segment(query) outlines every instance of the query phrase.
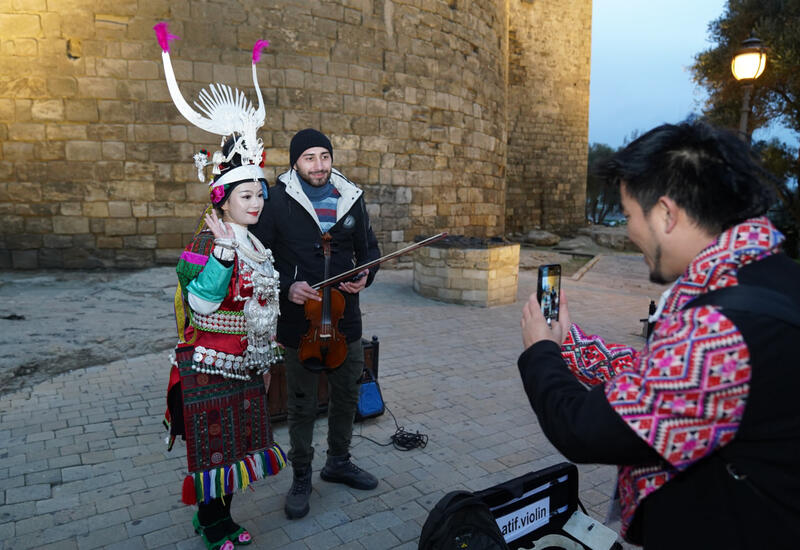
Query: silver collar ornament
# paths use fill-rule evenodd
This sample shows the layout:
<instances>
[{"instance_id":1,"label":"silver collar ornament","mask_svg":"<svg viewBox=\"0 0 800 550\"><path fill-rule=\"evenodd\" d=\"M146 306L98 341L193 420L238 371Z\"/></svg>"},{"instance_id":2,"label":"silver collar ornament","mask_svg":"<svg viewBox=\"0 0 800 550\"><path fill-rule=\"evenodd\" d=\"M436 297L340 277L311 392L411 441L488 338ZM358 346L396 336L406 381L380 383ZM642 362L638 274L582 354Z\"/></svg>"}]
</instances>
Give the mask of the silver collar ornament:
<instances>
[{"instance_id":1,"label":"silver collar ornament","mask_svg":"<svg viewBox=\"0 0 800 550\"><path fill-rule=\"evenodd\" d=\"M244 368L255 370L259 375L269 371L269 367L281 358L281 350L276 341L277 320L280 313L279 306L279 273L274 269L272 253L251 233L243 226L232 224L238 242L237 253L240 269L245 275L245 287L252 287L252 295L245 299L243 311L246 321L248 346L244 356Z\"/></svg>"},{"instance_id":2,"label":"silver collar ornament","mask_svg":"<svg viewBox=\"0 0 800 550\"><path fill-rule=\"evenodd\" d=\"M270 371L271 366L282 358L283 350L276 340L277 320L279 316L279 273L274 269L272 252L243 226L231 222L235 237L230 244L239 267L240 283L234 286L233 301L244 302L241 315L222 316L218 313L207 315L194 314L194 326L203 330L207 325L213 332L220 332L220 328L227 329L233 334L242 334L242 329L246 333L247 347L242 355L234 355L200 346L195 347L193 358L193 369L203 373L219 375L230 379L250 380L252 375L260 376ZM245 293L240 291L251 288L253 292ZM243 321L243 327L238 325L237 321Z\"/></svg>"}]
</instances>

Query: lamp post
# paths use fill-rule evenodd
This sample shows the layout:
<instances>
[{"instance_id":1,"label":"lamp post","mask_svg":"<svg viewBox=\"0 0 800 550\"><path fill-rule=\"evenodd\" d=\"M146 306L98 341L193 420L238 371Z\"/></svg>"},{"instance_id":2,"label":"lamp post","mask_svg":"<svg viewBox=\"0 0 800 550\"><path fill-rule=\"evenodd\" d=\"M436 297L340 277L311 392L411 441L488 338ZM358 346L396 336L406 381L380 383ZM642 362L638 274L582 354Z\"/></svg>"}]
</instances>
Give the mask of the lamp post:
<instances>
[{"instance_id":1,"label":"lamp post","mask_svg":"<svg viewBox=\"0 0 800 550\"><path fill-rule=\"evenodd\" d=\"M760 40L754 36L743 41L741 47L734 56L731 63L731 70L735 78L743 84L744 94L740 117L739 134L742 140L749 144L750 137L747 131L748 117L750 109L750 100L754 82L764 71L767 57L765 48Z\"/></svg>"}]
</instances>

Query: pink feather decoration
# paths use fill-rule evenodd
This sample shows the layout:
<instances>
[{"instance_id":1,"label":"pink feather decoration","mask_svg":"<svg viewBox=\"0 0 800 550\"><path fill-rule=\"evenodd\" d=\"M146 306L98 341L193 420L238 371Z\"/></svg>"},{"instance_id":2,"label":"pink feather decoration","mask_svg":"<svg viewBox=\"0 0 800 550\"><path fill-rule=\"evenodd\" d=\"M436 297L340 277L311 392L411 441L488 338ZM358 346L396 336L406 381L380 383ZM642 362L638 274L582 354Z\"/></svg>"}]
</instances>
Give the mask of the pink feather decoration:
<instances>
[{"instance_id":1,"label":"pink feather decoration","mask_svg":"<svg viewBox=\"0 0 800 550\"><path fill-rule=\"evenodd\" d=\"M252 58L254 64L260 61L261 55L261 51L265 48L269 46L269 41L265 40L259 40L254 44Z\"/></svg>"},{"instance_id":2,"label":"pink feather decoration","mask_svg":"<svg viewBox=\"0 0 800 550\"><path fill-rule=\"evenodd\" d=\"M180 39L180 37L173 35L168 32L168 27L166 22L160 22L153 27L156 34L157 39L160 46L164 52L169 52L169 42L176 39Z\"/></svg>"}]
</instances>

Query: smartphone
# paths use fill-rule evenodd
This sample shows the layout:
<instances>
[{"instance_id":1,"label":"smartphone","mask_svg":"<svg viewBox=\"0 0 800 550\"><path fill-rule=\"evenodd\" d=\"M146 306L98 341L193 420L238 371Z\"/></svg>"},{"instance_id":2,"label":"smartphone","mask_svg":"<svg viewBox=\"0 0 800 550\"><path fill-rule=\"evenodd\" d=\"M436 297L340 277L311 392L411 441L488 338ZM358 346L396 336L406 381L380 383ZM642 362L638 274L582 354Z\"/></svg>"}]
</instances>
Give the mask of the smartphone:
<instances>
[{"instance_id":1,"label":"smartphone","mask_svg":"<svg viewBox=\"0 0 800 550\"><path fill-rule=\"evenodd\" d=\"M560 288L561 278L561 268L560 264L551 264L539 266L538 270L537 293L537 300L539 303L543 314L549 326L554 321L558 321L559 315Z\"/></svg>"}]
</instances>

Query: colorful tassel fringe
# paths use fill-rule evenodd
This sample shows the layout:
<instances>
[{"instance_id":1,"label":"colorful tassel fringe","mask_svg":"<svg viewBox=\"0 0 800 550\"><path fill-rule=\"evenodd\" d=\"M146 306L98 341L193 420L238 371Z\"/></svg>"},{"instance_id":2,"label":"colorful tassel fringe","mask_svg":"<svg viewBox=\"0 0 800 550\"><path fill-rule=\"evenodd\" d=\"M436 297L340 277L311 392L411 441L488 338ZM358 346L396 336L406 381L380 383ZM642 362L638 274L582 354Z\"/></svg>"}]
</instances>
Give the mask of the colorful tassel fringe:
<instances>
[{"instance_id":1,"label":"colorful tassel fringe","mask_svg":"<svg viewBox=\"0 0 800 550\"><path fill-rule=\"evenodd\" d=\"M262 478L274 475L286 466L286 457L279 445L275 444L270 448L247 456L243 459L228 466L191 474L184 479L182 495L182 501L186 504L194 504L200 502L207 503L212 499L232 493L239 489L244 490L252 483Z\"/></svg>"}]
</instances>

